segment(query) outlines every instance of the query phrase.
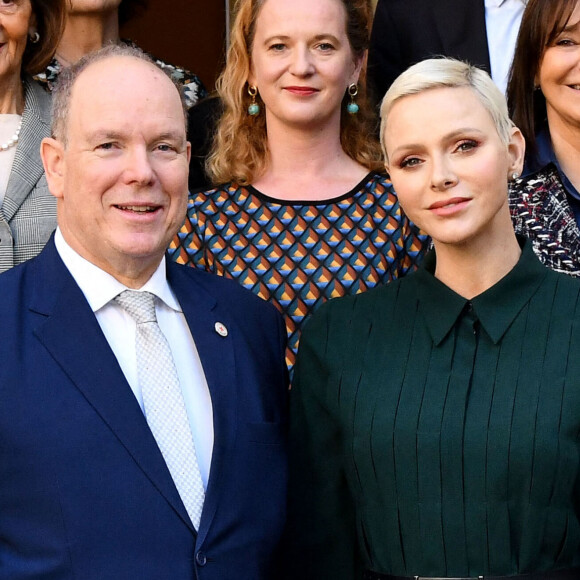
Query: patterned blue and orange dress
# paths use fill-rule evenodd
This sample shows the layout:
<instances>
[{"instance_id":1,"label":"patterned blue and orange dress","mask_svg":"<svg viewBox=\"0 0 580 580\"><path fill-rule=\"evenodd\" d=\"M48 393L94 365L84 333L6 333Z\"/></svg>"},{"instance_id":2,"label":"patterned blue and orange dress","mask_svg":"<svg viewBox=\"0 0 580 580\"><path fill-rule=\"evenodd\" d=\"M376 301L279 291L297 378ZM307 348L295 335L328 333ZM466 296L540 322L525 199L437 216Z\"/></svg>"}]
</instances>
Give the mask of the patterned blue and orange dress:
<instances>
[{"instance_id":1,"label":"patterned blue and orange dress","mask_svg":"<svg viewBox=\"0 0 580 580\"><path fill-rule=\"evenodd\" d=\"M262 298L275 304L285 318L289 339L286 361L291 371L294 364L301 327L312 312L328 299L361 292L382 283L386 283L416 268L427 248L428 241L402 212L391 184L385 175L371 172L351 191L339 197L322 201L293 201L274 199L251 187L229 183L210 190L190 194L187 217L184 225L171 244L169 254L176 261L235 279Z\"/></svg>"}]
</instances>

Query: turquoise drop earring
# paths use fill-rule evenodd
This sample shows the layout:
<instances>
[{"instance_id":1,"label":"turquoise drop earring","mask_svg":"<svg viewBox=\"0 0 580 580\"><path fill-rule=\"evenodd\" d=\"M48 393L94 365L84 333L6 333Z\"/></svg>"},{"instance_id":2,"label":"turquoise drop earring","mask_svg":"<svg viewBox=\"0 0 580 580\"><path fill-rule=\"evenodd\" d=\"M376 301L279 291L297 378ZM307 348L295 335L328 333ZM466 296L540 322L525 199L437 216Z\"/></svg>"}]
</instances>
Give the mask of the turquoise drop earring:
<instances>
[{"instance_id":1,"label":"turquoise drop earring","mask_svg":"<svg viewBox=\"0 0 580 580\"><path fill-rule=\"evenodd\" d=\"M256 97L258 93L257 87L253 85L248 85L248 93L252 99L251 103L248 107L248 114L251 116L257 116L260 112L260 106L256 101Z\"/></svg>"},{"instance_id":2,"label":"turquoise drop earring","mask_svg":"<svg viewBox=\"0 0 580 580\"><path fill-rule=\"evenodd\" d=\"M347 110L349 114L354 115L359 112L359 105L355 102L355 98L358 93L358 89L357 84L353 83L348 86L348 94L352 100L347 105Z\"/></svg>"}]
</instances>

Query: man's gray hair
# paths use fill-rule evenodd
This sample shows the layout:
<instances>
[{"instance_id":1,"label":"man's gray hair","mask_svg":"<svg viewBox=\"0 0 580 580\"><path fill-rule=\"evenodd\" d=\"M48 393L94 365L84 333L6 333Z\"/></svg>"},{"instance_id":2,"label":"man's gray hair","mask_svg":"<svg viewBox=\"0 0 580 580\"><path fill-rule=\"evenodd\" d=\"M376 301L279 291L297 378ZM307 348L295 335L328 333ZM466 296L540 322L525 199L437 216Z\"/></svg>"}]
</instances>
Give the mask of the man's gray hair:
<instances>
[{"instance_id":1,"label":"man's gray hair","mask_svg":"<svg viewBox=\"0 0 580 580\"><path fill-rule=\"evenodd\" d=\"M161 71L169 78L176 88L181 99L184 116L184 121L187 129L187 109L182 84L178 82L165 70L160 66L148 55L139 48L124 44L110 44L96 51L89 53L75 63L61 71L52 93L52 136L67 146L67 133L68 117L73 86L82 72L93 64L114 57L125 57L134 58L150 64Z\"/></svg>"},{"instance_id":2,"label":"man's gray hair","mask_svg":"<svg viewBox=\"0 0 580 580\"><path fill-rule=\"evenodd\" d=\"M514 126L509 116L506 100L504 96L486 72L465 62L449 58L435 58L422 61L410 67L395 80L383 98L380 110L381 120L380 138L384 156L387 160L384 142L384 134L389 113L394 104L402 98L436 88L456 88L467 87L473 90L474 94L492 117L498 134L502 142L506 145L510 142L511 130Z\"/></svg>"}]
</instances>

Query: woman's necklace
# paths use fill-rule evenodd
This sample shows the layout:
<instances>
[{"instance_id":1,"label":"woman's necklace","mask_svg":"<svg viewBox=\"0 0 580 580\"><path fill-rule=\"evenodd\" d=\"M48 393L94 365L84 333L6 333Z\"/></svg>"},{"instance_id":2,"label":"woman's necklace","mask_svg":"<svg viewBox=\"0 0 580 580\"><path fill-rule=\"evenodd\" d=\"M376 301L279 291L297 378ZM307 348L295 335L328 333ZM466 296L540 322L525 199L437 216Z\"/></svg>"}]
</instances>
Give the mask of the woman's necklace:
<instances>
[{"instance_id":1,"label":"woman's necklace","mask_svg":"<svg viewBox=\"0 0 580 580\"><path fill-rule=\"evenodd\" d=\"M10 139L0 145L0 151L5 151L17 145L22 125L22 116L19 123L19 124L16 130Z\"/></svg>"}]
</instances>

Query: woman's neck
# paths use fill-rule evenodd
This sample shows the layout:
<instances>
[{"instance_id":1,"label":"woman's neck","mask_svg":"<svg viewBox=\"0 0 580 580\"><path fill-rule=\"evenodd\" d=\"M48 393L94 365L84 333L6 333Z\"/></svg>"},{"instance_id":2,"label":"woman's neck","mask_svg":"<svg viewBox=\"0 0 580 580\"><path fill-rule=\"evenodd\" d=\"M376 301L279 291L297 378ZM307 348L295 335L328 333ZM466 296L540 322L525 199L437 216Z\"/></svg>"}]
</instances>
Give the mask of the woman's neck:
<instances>
[{"instance_id":1,"label":"woman's neck","mask_svg":"<svg viewBox=\"0 0 580 580\"><path fill-rule=\"evenodd\" d=\"M100 48L110 42L116 43L119 39L118 14L116 10L103 13L73 13L68 15L65 29L55 55L61 65L67 66L79 60L82 56Z\"/></svg>"},{"instance_id":2,"label":"woman's neck","mask_svg":"<svg viewBox=\"0 0 580 580\"><path fill-rule=\"evenodd\" d=\"M518 261L521 254L521 249L515 235L508 213L506 219L502 219L495 231L484 237L461 244L444 244L434 240L437 259L435 277L464 298L471 299L487 290L494 285L511 271Z\"/></svg>"},{"instance_id":3,"label":"woman's neck","mask_svg":"<svg viewBox=\"0 0 580 580\"><path fill-rule=\"evenodd\" d=\"M555 155L562 170L577 190L580 191L580 165L577 160L580 158L580 128L568 125L559 120L549 118L548 119L550 137Z\"/></svg>"},{"instance_id":4,"label":"woman's neck","mask_svg":"<svg viewBox=\"0 0 580 580\"><path fill-rule=\"evenodd\" d=\"M0 79L0 114L22 114L24 107L24 91L21 79L19 74L15 74L6 79Z\"/></svg>"},{"instance_id":5,"label":"woman's neck","mask_svg":"<svg viewBox=\"0 0 580 580\"><path fill-rule=\"evenodd\" d=\"M326 129L308 130L301 128L290 128L269 122L268 133L269 162L266 172L255 181L254 185L263 192L279 199L329 199L343 194L356 185L369 170L345 154L340 142L339 128L331 127Z\"/></svg>"}]
</instances>

